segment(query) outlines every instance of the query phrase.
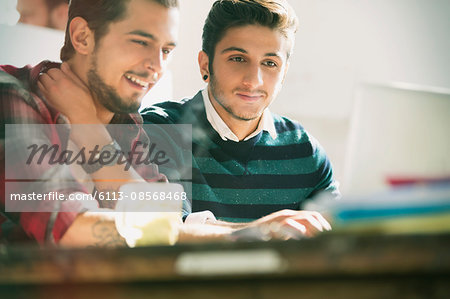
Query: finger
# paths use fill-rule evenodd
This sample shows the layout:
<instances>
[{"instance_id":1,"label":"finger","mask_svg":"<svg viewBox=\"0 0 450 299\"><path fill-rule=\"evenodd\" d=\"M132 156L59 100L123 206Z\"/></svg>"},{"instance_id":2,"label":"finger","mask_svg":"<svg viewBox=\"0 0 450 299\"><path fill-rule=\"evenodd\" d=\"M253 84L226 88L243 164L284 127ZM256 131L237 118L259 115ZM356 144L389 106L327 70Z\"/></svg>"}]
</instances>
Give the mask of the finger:
<instances>
[{"instance_id":1,"label":"finger","mask_svg":"<svg viewBox=\"0 0 450 299\"><path fill-rule=\"evenodd\" d=\"M312 229L319 230L317 231L323 232L323 228L321 223L314 217L313 217L309 211L302 211L295 216L287 218L298 222L309 227Z\"/></svg>"},{"instance_id":2,"label":"finger","mask_svg":"<svg viewBox=\"0 0 450 299\"><path fill-rule=\"evenodd\" d=\"M64 73L59 69L57 68L51 68L44 74L46 74L54 80L57 80L64 77Z\"/></svg>"},{"instance_id":3,"label":"finger","mask_svg":"<svg viewBox=\"0 0 450 299\"><path fill-rule=\"evenodd\" d=\"M37 83L37 85L42 94L44 94L44 95L48 93L48 92L44 85L38 80Z\"/></svg>"},{"instance_id":4,"label":"finger","mask_svg":"<svg viewBox=\"0 0 450 299\"><path fill-rule=\"evenodd\" d=\"M292 219L288 219L284 222L286 222L286 224L295 229L303 234L305 234L307 230L305 226Z\"/></svg>"},{"instance_id":5,"label":"finger","mask_svg":"<svg viewBox=\"0 0 450 299\"><path fill-rule=\"evenodd\" d=\"M49 87L55 83L53 79L47 74L45 73L43 73L39 75L38 83L39 81L48 92Z\"/></svg>"},{"instance_id":6,"label":"finger","mask_svg":"<svg viewBox=\"0 0 450 299\"><path fill-rule=\"evenodd\" d=\"M69 63L63 62L61 65L60 70L67 76L75 82L77 83L81 83L81 81L73 72L68 64Z\"/></svg>"},{"instance_id":7,"label":"finger","mask_svg":"<svg viewBox=\"0 0 450 299\"><path fill-rule=\"evenodd\" d=\"M302 220L298 220L290 219L293 221L299 224L304 226L306 228L306 232L305 235L309 236L313 236L318 234L320 231L309 222L305 220L301 221Z\"/></svg>"},{"instance_id":8,"label":"finger","mask_svg":"<svg viewBox=\"0 0 450 299\"><path fill-rule=\"evenodd\" d=\"M319 230L317 230L317 228L311 225L311 223L305 220L303 220L304 222L298 221L300 220L289 219L285 222L289 223L289 226L294 227L297 229L299 228L299 225L304 227L304 232L302 232L302 235L309 237L312 237L318 234Z\"/></svg>"},{"instance_id":9,"label":"finger","mask_svg":"<svg viewBox=\"0 0 450 299\"><path fill-rule=\"evenodd\" d=\"M312 214L311 215L317 219L325 229L329 231L333 229L332 228L329 222L323 217L321 213L317 212L312 212Z\"/></svg>"},{"instance_id":10,"label":"finger","mask_svg":"<svg viewBox=\"0 0 450 299\"><path fill-rule=\"evenodd\" d=\"M280 222L287 218L289 218L298 214L299 211L285 209L273 213L269 215L264 217L265 220L269 222L276 221Z\"/></svg>"},{"instance_id":11,"label":"finger","mask_svg":"<svg viewBox=\"0 0 450 299\"><path fill-rule=\"evenodd\" d=\"M80 86L84 86L85 85L81 79L73 72L67 62L63 62L61 65L61 71L76 83L80 85Z\"/></svg>"},{"instance_id":12,"label":"finger","mask_svg":"<svg viewBox=\"0 0 450 299\"><path fill-rule=\"evenodd\" d=\"M305 219L307 221L315 228L319 231L323 232L323 228L324 229L321 223L316 218L309 214L309 215L306 216Z\"/></svg>"},{"instance_id":13,"label":"finger","mask_svg":"<svg viewBox=\"0 0 450 299\"><path fill-rule=\"evenodd\" d=\"M307 235L307 227L299 223L292 219L288 219L285 221L285 225L283 225L282 230L284 234L289 236L290 238L295 239L297 240L306 235Z\"/></svg>"},{"instance_id":14,"label":"finger","mask_svg":"<svg viewBox=\"0 0 450 299\"><path fill-rule=\"evenodd\" d=\"M302 232L306 232L306 228L298 227L302 225L299 225L294 228L289 225L285 223L276 222L267 223L259 226L259 231L262 237L260 238L263 240L278 239L276 240L301 239L299 238L305 234Z\"/></svg>"}]
</instances>

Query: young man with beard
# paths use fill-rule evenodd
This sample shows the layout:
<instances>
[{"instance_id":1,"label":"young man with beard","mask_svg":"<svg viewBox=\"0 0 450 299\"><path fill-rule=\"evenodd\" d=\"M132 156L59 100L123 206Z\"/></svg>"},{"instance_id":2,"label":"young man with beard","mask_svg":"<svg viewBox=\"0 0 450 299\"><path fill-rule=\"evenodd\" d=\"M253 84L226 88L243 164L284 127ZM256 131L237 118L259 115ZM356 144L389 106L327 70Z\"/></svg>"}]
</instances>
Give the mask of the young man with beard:
<instances>
[{"instance_id":1,"label":"young man with beard","mask_svg":"<svg viewBox=\"0 0 450 299\"><path fill-rule=\"evenodd\" d=\"M5 150L21 158L28 144L57 144L66 149L74 146L87 152L97 149L99 155L111 155L115 151L132 152L137 141L148 142L148 138L142 130L142 120L137 112L141 99L163 74L171 52L176 46L179 13L177 0L71 0L64 47L61 51L62 64L44 61L34 67L17 68L12 66L0 66L0 93L2 126L0 140L0 166L2 170L1 187L0 239L4 242L31 241L72 246L113 246L125 244L115 229L114 221L108 213L91 213L78 201L53 202L46 212L10 211L5 207L5 187L9 194L23 191L24 185L40 184L38 189L41 194L63 194L67 197L72 194L88 194L95 188L99 193L110 194L126 182L166 180L159 172L156 166L132 167L128 170L114 161L106 165L91 161L83 164L81 178L66 164L52 164L46 160L42 163L32 163L24 168L11 166L5 175ZM70 142L59 132L49 132L38 125L61 124L70 131ZM71 79L80 90L72 103L62 93ZM20 126L14 126L15 134L5 135L5 124L25 124L32 129L22 130ZM127 133L106 129L107 124L125 124ZM87 186L86 181L94 182L95 186Z\"/></svg>"},{"instance_id":2,"label":"young man with beard","mask_svg":"<svg viewBox=\"0 0 450 299\"><path fill-rule=\"evenodd\" d=\"M279 224L302 230L296 223L303 225L307 235L316 230L329 229L328 224L319 213L303 210L305 203L323 190L334 198L339 197L337 185L333 178L331 165L324 151L317 141L297 122L271 113L268 108L282 87L288 68L298 22L294 12L287 2L280 0L218 0L213 4L203 28L203 46L198 58L202 79L209 85L191 99L157 104L142 113L145 123L160 124L192 124L193 139L192 144L192 210L185 210L186 222L193 218L198 221L228 225L250 221L261 217L275 219L285 217ZM161 170L170 179L178 177L175 170L182 169L184 163L181 159L172 169ZM162 132L152 132L151 139L162 140L169 138ZM213 213L200 212L206 210Z\"/></svg>"}]
</instances>

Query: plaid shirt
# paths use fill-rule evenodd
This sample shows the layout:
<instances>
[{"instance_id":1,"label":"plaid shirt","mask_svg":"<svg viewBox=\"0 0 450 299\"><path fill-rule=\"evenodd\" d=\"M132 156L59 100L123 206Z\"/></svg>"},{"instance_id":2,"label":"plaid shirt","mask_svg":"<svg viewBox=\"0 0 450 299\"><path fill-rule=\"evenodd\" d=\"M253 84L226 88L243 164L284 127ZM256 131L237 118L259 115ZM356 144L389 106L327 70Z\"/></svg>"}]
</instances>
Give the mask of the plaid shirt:
<instances>
[{"instance_id":1,"label":"plaid shirt","mask_svg":"<svg viewBox=\"0 0 450 299\"><path fill-rule=\"evenodd\" d=\"M0 166L2 170L0 178L0 204L2 209L0 213L0 242L15 242L35 240L39 243L49 243L58 242L79 213L87 210L77 201L69 201L57 202L53 212L5 212L5 182L30 181L39 181L39 190L46 193L53 191L67 195L76 192L90 193L86 187L78 182L69 166L65 165L51 165L46 163L27 165L26 171L17 167L8 167L7 178L5 174L5 140L8 144L9 151L24 152L25 144L30 144L30 140L36 140L35 144L42 144L43 139L46 143L60 145L62 150L67 147L67 142L62 135L39 131L37 124L56 124L65 125L70 131L70 125L67 118L59 112L49 106L37 88L37 81L39 74L53 67L59 67L58 63L44 61L34 67L26 66L22 68L18 68L8 65L0 67L0 101L1 105L0 156ZM113 138L118 142L124 153L131 153L139 142L149 144L149 139L142 127L142 117L138 113L134 114L115 114L110 124L117 124L126 125L126 130L109 130ZM135 170L147 181L158 181L165 180L164 176L159 173L156 165L138 165L131 163ZM21 131L5 137L5 124L31 124L30 128L37 128L25 132ZM21 174L14 173L22 170ZM13 177L21 180L9 179Z\"/></svg>"}]
</instances>

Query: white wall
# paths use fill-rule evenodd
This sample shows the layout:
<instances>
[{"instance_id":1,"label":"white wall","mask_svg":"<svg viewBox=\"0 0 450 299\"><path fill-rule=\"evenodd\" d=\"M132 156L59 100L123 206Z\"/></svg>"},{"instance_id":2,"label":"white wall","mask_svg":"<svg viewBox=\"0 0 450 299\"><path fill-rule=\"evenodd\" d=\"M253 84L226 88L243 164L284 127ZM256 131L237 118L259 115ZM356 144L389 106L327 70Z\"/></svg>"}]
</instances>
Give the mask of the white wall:
<instances>
[{"instance_id":1,"label":"white wall","mask_svg":"<svg viewBox=\"0 0 450 299\"><path fill-rule=\"evenodd\" d=\"M203 25L210 8L214 2L213 0L180 0L180 9L181 23L179 35L179 42L174 54L170 67L173 71L174 88L173 95L175 99L179 99L192 96L200 89L205 86L201 78L197 60L198 53L201 49L201 37Z\"/></svg>"},{"instance_id":2,"label":"white wall","mask_svg":"<svg viewBox=\"0 0 450 299\"><path fill-rule=\"evenodd\" d=\"M64 42L64 32L57 30L41 27L33 26L25 24L10 25L0 24L0 52L0 64L9 64L21 67L28 64L35 65L46 59L54 61L59 61L59 57L60 49Z\"/></svg>"},{"instance_id":3,"label":"white wall","mask_svg":"<svg viewBox=\"0 0 450 299\"><path fill-rule=\"evenodd\" d=\"M301 25L297 37L296 47L289 76L281 97L285 105L275 106L274 110L290 113L287 108L295 115L310 115L332 117L346 117L350 114L352 103L353 85L360 80L385 82L396 81L443 87L450 87L450 0L433 0L429 1L417 0L313 0L296 0L291 2L299 16Z\"/></svg>"}]
</instances>

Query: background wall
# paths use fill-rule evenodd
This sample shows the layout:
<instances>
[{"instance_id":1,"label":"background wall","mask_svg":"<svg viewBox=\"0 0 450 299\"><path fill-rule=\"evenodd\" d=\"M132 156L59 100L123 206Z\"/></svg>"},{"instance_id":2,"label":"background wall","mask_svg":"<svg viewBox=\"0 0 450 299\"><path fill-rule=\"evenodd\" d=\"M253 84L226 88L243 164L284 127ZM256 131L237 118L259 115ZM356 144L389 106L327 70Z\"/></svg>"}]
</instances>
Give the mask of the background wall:
<instances>
[{"instance_id":1,"label":"background wall","mask_svg":"<svg viewBox=\"0 0 450 299\"><path fill-rule=\"evenodd\" d=\"M337 178L342 180L344 171L347 136L354 99L354 90L359 82L405 82L421 85L450 88L450 0L289 0L300 18L300 26L297 36L295 50L285 84L278 98L271 107L274 112L289 116L300 121L324 146L333 162ZM181 22L179 46L175 52L171 65L171 72L164 89L154 93L154 97L146 100L145 104L168 98L181 98L191 96L204 86L200 76L197 64L197 54L201 47L201 30L208 11L212 4L212 0L181 0ZM13 0L1 0L0 5L0 22L14 18L5 11L11 10Z\"/></svg>"}]
</instances>

